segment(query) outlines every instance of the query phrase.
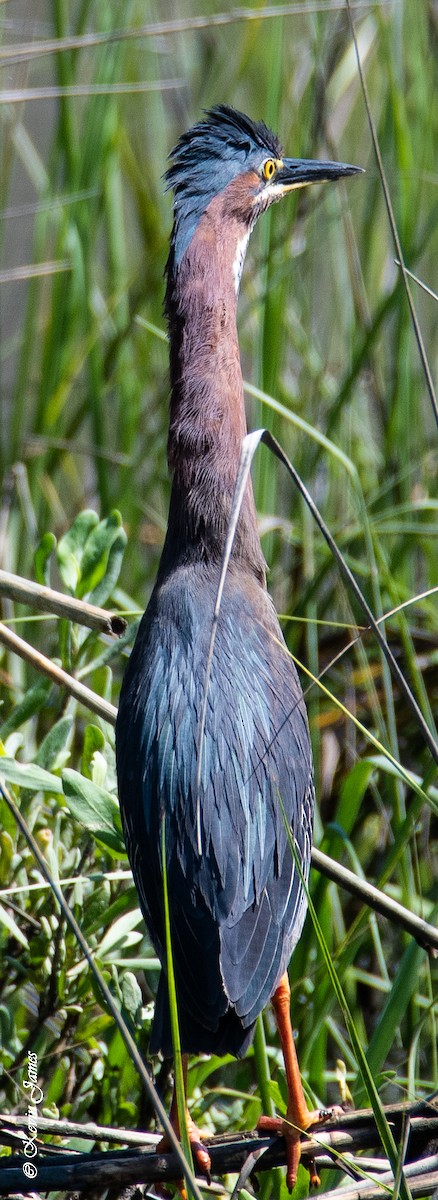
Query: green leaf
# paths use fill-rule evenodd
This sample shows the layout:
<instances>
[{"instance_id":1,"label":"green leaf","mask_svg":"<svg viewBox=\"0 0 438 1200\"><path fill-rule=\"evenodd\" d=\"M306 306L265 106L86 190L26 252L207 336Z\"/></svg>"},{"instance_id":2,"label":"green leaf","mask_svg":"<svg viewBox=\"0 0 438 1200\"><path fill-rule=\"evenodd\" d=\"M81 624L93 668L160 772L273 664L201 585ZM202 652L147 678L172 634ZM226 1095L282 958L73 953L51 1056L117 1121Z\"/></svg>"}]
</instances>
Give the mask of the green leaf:
<instances>
[{"instance_id":1,"label":"green leaf","mask_svg":"<svg viewBox=\"0 0 438 1200\"><path fill-rule=\"evenodd\" d=\"M14 1024L12 1012L8 1006L4 1004L0 1004L0 1037L3 1045L8 1044L12 1048L13 1028Z\"/></svg>"},{"instance_id":2,"label":"green leaf","mask_svg":"<svg viewBox=\"0 0 438 1200\"><path fill-rule=\"evenodd\" d=\"M36 581L43 586L50 586L50 560L58 541L52 532L46 532L43 536L36 549L34 556L34 572Z\"/></svg>"},{"instance_id":3,"label":"green leaf","mask_svg":"<svg viewBox=\"0 0 438 1200\"><path fill-rule=\"evenodd\" d=\"M3 742L10 734L18 729L28 720L43 708L46 704L48 695L52 685L50 679L40 679L37 683L26 692L22 701L11 711L9 716L0 728L0 737Z\"/></svg>"},{"instance_id":4,"label":"green leaf","mask_svg":"<svg viewBox=\"0 0 438 1200\"><path fill-rule=\"evenodd\" d=\"M32 763L27 764L18 762L4 755L0 760L0 778L2 777L8 782L30 791L41 791L58 795L62 795L62 786L60 778L52 774L40 766Z\"/></svg>"},{"instance_id":5,"label":"green leaf","mask_svg":"<svg viewBox=\"0 0 438 1200\"><path fill-rule=\"evenodd\" d=\"M409 770L406 773L412 784L412 786L419 789L422 788L426 791L426 798L431 804L436 813L438 810L438 788L425 782L421 775ZM398 773L397 766L387 759L380 755L376 755L370 760L378 770L384 771L389 775L398 778Z\"/></svg>"},{"instance_id":6,"label":"green leaf","mask_svg":"<svg viewBox=\"0 0 438 1200\"><path fill-rule=\"evenodd\" d=\"M282 1090L281 1090L278 1082L274 1080L269 1080L269 1093L274 1106L275 1112L284 1115L286 1111L287 1101Z\"/></svg>"},{"instance_id":7,"label":"green leaf","mask_svg":"<svg viewBox=\"0 0 438 1200\"><path fill-rule=\"evenodd\" d=\"M28 948L29 944L27 939L18 926L11 914L4 909L2 905L0 905L0 923L3 924L8 931L23 947Z\"/></svg>"},{"instance_id":8,"label":"green leaf","mask_svg":"<svg viewBox=\"0 0 438 1200\"><path fill-rule=\"evenodd\" d=\"M9 883L11 871L11 867L14 854L14 842L10 833L4 829L0 829L0 885L3 887Z\"/></svg>"},{"instance_id":9,"label":"green leaf","mask_svg":"<svg viewBox=\"0 0 438 1200\"><path fill-rule=\"evenodd\" d=\"M93 758L96 751L103 751L105 746L105 738L101 729L93 724L89 724L85 729L83 750L81 767L82 773L86 778L91 779L93 774Z\"/></svg>"},{"instance_id":10,"label":"green leaf","mask_svg":"<svg viewBox=\"0 0 438 1200\"><path fill-rule=\"evenodd\" d=\"M121 988L123 1000L123 1005L133 1020L135 1020L139 1011L142 1006L142 993L136 978L132 972L127 971L123 976L121 984Z\"/></svg>"},{"instance_id":11,"label":"green leaf","mask_svg":"<svg viewBox=\"0 0 438 1200\"><path fill-rule=\"evenodd\" d=\"M378 1021L374 1028L366 1053L367 1062L374 1077L381 1071L389 1050L395 1039L412 997L418 985L420 966L427 952L412 939L404 953L394 981ZM368 1099L363 1082L357 1091L355 1097L358 1108Z\"/></svg>"},{"instance_id":12,"label":"green leaf","mask_svg":"<svg viewBox=\"0 0 438 1200\"><path fill-rule=\"evenodd\" d=\"M134 885L129 886L118 895L116 900L110 903L110 884L105 880L101 886L87 902L86 919L86 930L88 938L103 928L107 928L121 915L129 909L138 907L138 900Z\"/></svg>"},{"instance_id":13,"label":"green leaf","mask_svg":"<svg viewBox=\"0 0 438 1200\"><path fill-rule=\"evenodd\" d=\"M104 606L114 591L119 577L125 549L127 542L127 537L123 528L120 528L115 536L109 549L108 558L105 571L101 581L91 592L89 596L89 601L97 605Z\"/></svg>"},{"instance_id":14,"label":"green leaf","mask_svg":"<svg viewBox=\"0 0 438 1200\"><path fill-rule=\"evenodd\" d=\"M14 846L16 845L17 835L17 826L9 807L9 806L1 794L0 797L0 827L3 831L8 833ZM1 757L0 759L0 780L1 778Z\"/></svg>"},{"instance_id":15,"label":"green leaf","mask_svg":"<svg viewBox=\"0 0 438 1200\"><path fill-rule=\"evenodd\" d=\"M107 585L105 580L111 549L115 541L118 545L118 549L113 566L113 572L115 564L119 563L114 583L118 577L122 553L126 542L126 536L122 528L122 520L119 512L115 509L109 517L99 522L91 532L85 547L81 565L81 577L77 589L78 596L82 598L86 595L93 596L93 603L95 595L102 596L107 592Z\"/></svg>"},{"instance_id":16,"label":"green leaf","mask_svg":"<svg viewBox=\"0 0 438 1200\"><path fill-rule=\"evenodd\" d=\"M65 764L66 760L69 755L67 744L70 738L73 726L73 717L62 717L49 731L43 740L35 757L34 762L44 768L49 769L62 768Z\"/></svg>"},{"instance_id":17,"label":"green leaf","mask_svg":"<svg viewBox=\"0 0 438 1200\"><path fill-rule=\"evenodd\" d=\"M125 947L127 943L128 935L142 923L142 917L139 909L136 908L128 912L125 912L111 924L110 928L107 930L98 946L98 957L103 961L107 958L109 954L115 947L120 946Z\"/></svg>"},{"instance_id":18,"label":"green leaf","mask_svg":"<svg viewBox=\"0 0 438 1200\"><path fill-rule=\"evenodd\" d=\"M111 668L109 666L102 664L94 671L91 677L90 684L95 692L104 699L111 703L112 697L112 689L113 677Z\"/></svg>"},{"instance_id":19,"label":"green leaf","mask_svg":"<svg viewBox=\"0 0 438 1200\"><path fill-rule=\"evenodd\" d=\"M67 769L63 772L62 781L63 790L68 807L75 819L86 829L116 858L126 858L126 853L123 838L119 808L116 798L110 793L71 769Z\"/></svg>"},{"instance_id":20,"label":"green leaf","mask_svg":"<svg viewBox=\"0 0 438 1200\"><path fill-rule=\"evenodd\" d=\"M71 621L65 618L61 618L58 623L58 652L63 668L67 673L72 674L74 669L74 649L73 626Z\"/></svg>"},{"instance_id":21,"label":"green leaf","mask_svg":"<svg viewBox=\"0 0 438 1200\"><path fill-rule=\"evenodd\" d=\"M376 762L368 758L357 762L349 772L341 788L339 802L336 812L336 821L346 833L350 834L355 822L365 793L373 773L376 769ZM387 761L382 757L382 762Z\"/></svg>"},{"instance_id":22,"label":"green leaf","mask_svg":"<svg viewBox=\"0 0 438 1200\"><path fill-rule=\"evenodd\" d=\"M77 517L70 528L58 543L56 554L59 571L65 586L71 593L75 595L81 576L81 565L87 541L93 529L98 523L98 515L92 510L84 510Z\"/></svg>"},{"instance_id":23,"label":"green leaf","mask_svg":"<svg viewBox=\"0 0 438 1200\"><path fill-rule=\"evenodd\" d=\"M92 773L91 778L95 784L104 788L107 782L108 768L108 764L104 755L100 751L96 750L93 756L92 765Z\"/></svg>"}]
</instances>

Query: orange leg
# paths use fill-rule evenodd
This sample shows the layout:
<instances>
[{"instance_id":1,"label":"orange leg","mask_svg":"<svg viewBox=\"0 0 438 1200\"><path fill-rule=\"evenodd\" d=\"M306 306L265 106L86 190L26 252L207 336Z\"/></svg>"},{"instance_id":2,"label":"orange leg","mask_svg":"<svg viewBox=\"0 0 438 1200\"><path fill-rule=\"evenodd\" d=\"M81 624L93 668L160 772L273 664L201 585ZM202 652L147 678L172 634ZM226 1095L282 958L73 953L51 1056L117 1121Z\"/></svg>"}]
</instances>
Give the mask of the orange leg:
<instances>
[{"instance_id":1,"label":"orange leg","mask_svg":"<svg viewBox=\"0 0 438 1200\"><path fill-rule=\"evenodd\" d=\"M295 1186L300 1156L300 1135L312 1125L328 1118L332 1113L325 1110L312 1112L308 1109L302 1087L290 1016L290 987L287 972L282 978L272 1000L284 1058L288 1095L286 1118L281 1118L262 1116L258 1123L258 1130L275 1133L286 1138L287 1166L286 1180L289 1191ZM312 1184L318 1185L319 1180L313 1169L311 1176Z\"/></svg>"},{"instance_id":2,"label":"orange leg","mask_svg":"<svg viewBox=\"0 0 438 1200\"><path fill-rule=\"evenodd\" d=\"M194 1161L195 1170L208 1177L211 1167L211 1161L207 1150L202 1144L202 1133L194 1123L186 1106L185 1111L186 1124ZM172 1126L179 1139L181 1135L175 1087L174 1088L169 1118ZM164 1135L157 1147L157 1152L168 1152L170 1148L168 1138ZM186 1093L188 1056L183 1054L182 1059L184 1082L184 1089Z\"/></svg>"}]
</instances>

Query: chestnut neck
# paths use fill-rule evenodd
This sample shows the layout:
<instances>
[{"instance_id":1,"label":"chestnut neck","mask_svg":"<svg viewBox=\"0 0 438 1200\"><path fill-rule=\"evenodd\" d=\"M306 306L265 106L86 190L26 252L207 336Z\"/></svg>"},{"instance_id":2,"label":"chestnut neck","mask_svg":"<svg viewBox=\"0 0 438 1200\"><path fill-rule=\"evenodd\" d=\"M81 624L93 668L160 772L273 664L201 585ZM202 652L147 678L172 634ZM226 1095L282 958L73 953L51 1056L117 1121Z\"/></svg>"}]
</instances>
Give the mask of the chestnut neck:
<instances>
[{"instance_id":1,"label":"chestnut neck","mask_svg":"<svg viewBox=\"0 0 438 1200\"><path fill-rule=\"evenodd\" d=\"M171 389L168 458L172 487L168 526L161 567L164 572L178 560L220 562L226 537L242 441L247 431L236 319L238 286L249 230L248 225L228 211L232 186L213 199L201 218L181 261L177 262L175 242L173 238L167 269L166 309L170 342L170 375ZM265 584L265 564L259 540L252 484L248 481L233 546L232 558Z\"/></svg>"}]
</instances>

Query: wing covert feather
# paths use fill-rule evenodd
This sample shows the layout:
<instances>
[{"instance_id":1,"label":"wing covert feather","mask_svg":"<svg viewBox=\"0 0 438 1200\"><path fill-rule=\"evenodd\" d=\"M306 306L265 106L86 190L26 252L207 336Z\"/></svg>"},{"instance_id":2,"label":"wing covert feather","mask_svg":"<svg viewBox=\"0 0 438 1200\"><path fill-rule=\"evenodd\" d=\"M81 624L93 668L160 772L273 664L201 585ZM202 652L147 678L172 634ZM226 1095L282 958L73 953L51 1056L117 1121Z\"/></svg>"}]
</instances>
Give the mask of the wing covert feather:
<instances>
[{"instance_id":1,"label":"wing covert feather","mask_svg":"<svg viewBox=\"0 0 438 1200\"><path fill-rule=\"evenodd\" d=\"M168 888L172 917L173 951L179 1001L183 1014L182 1029L188 1028L190 1012L198 1049L213 1049L228 1038L234 1054L247 1039L247 1032L272 994L300 934L307 906L291 850L279 800L280 796L305 877L309 870L313 801L311 754L305 707L295 669L287 653L270 600L258 584L242 592L230 573L225 586L223 612L219 617L207 703L201 769L200 800L202 856L198 854L196 790L199 729L216 586L201 573L181 568L156 588L141 625L122 690L117 736L120 798L127 845L146 923L162 963L164 952L160 822L165 813ZM155 1032L166 1046L168 1040L165 989L160 987Z\"/></svg>"}]
</instances>

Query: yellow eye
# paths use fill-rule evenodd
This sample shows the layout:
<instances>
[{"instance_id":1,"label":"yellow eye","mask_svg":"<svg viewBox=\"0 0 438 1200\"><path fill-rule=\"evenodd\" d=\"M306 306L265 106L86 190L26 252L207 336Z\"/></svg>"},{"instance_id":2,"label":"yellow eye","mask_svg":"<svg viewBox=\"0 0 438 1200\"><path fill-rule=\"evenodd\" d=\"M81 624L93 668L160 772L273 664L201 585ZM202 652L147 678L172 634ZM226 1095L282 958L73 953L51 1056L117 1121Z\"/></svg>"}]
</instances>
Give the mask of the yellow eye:
<instances>
[{"instance_id":1,"label":"yellow eye","mask_svg":"<svg viewBox=\"0 0 438 1200\"><path fill-rule=\"evenodd\" d=\"M276 169L276 165L273 159L268 159L263 165L262 171L264 179L269 182L273 177L275 173Z\"/></svg>"}]
</instances>

